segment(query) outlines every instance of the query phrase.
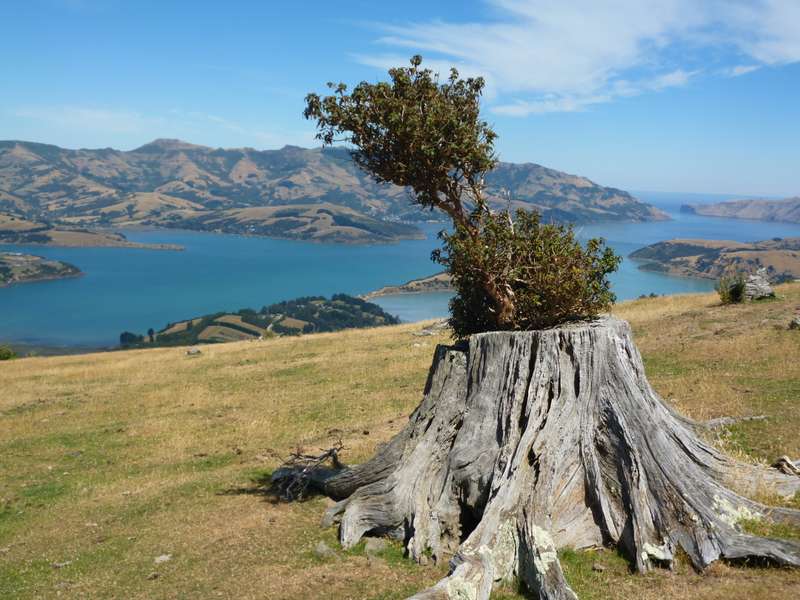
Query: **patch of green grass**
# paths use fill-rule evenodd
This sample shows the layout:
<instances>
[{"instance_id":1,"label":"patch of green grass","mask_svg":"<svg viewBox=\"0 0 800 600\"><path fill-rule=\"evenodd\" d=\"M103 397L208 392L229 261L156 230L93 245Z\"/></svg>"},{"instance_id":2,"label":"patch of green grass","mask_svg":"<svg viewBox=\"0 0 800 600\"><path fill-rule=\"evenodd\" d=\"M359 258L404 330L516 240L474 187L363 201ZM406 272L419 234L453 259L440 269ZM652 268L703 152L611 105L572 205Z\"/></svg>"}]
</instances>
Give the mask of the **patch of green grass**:
<instances>
[{"instance_id":1,"label":"patch of green grass","mask_svg":"<svg viewBox=\"0 0 800 600\"><path fill-rule=\"evenodd\" d=\"M414 595L416 593L420 591L417 585L413 584L411 585L401 586L391 591L381 592L376 595L365 597L369 600L402 600Z\"/></svg>"},{"instance_id":2,"label":"patch of green grass","mask_svg":"<svg viewBox=\"0 0 800 600\"><path fill-rule=\"evenodd\" d=\"M520 581L516 580L501 583L494 588L490 596L490 600L525 600L526 596L523 585Z\"/></svg>"},{"instance_id":3,"label":"patch of green grass","mask_svg":"<svg viewBox=\"0 0 800 600\"><path fill-rule=\"evenodd\" d=\"M308 362L276 370L272 372L272 377L283 379L291 379L297 377L306 377L311 375L317 373L318 369L316 364Z\"/></svg>"},{"instance_id":4,"label":"patch of green grass","mask_svg":"<svg viewBox=\"0 0 800 600\"><path fill-rule=\"evenodd\" d=\"M629 561L618 551L612 550L597 551L593 550L580 551L568 549L564 549L559 552L559 559L567 582L581 600L605 600L612 596L611 583L614 577L629 575L630 571ZM593 565L598 565L602 570L595 570Z\"/></svg>"},{"instance_id":5,"label":"patch of green grass","mask_svg":"<svg viewBox=\"0 0 800 600\"><path fill-rule=\"evenodd\" d=\"M49 582L52 576L53 567L46 560L37 560L21 563L0 563L0 598L21 598L27 596L34 587Z\"/></svg>"},{"instance_id":6,"label":"patch of green grass","mask_svg":"<svg viewBox=\"0 0 800 600\"><path fill-rule=\"evenodd\" d=\"M69 490L67 483L61 480L51 480L24 487L20 491L20 496L26 500L26 506L44 506L48 504L52 501L66 494Z\"/></svg>"},{"instance_id":7,"label":"patch of green grass","mask_svg":"<svg viewBox=\"0 0 800 600\"><path fill-rule=\"evenodd\" d=\"M692 366L688 365L677 356L666 354L660 355L644 356L643 360L646 372L648 377L681 377L686 375L692 371Z\"/></svg>"},{"instance_id":8,"label":"patch of green grass","mask_svg":"<svg viewBox=\"0 0 800 600\"><path fill-rule=\"evenodd\" d=\"M205 502L212 502L214 497L219 491L219 482L216 478L208 477L191 479L180 484L166 485L160 488L157 495L148 496L140 500L135 492L127 496L128 500L125 507L118 512L119 517L122 522L133 523L132 519L150 519L161 513L179 511L178 505L186 504L187 511L194 507L199 507Z\"/></svg>"},{"instance_id":9,"label":"patch of green grass","mask_svg":"<svg viewBox=\"0 0 800 600\"><path fill-rule=\"evenodd\" d=\"M65 496L71 491L72 487L67 481L54 478L23 486L17 492L16 497L5 501L0 511L0 542L14 532L23 528L27 522L33 520L39 511L51 509L55 502Z\"/></svg>"},{"instance_id":10,"label":"patch of green grass","mask_svg":"<svg viewBox=\"0 0 800 600\"><path fill-rule=\"evenodd\" d=\"M782 523L777 523L771 522L767 519L750 519L739 522L739 524L746 533L762 537L800 540L800 527Z\"/></svg>"},{"instance_id":11,"label":"patch of green grass","mask_svg":"<svg viewBox=\"0 0 800 600\"><path fill-rule=\"evenodd\" d=\"M219 453L207 455L196 455L187 460L172 464L170 470L181 472L212 471L218 469L223 468L235 462L237 455L232 452L227 453Z\"/></svg>"},{"instance_id":12,"label":"patch of green grass","mask_svg":"<svg viewBox=\"0 0 800 600\"><path fill-rule=\"evenodd\" d=\"M757 459L771 463L779 456L785 454L787 448L795 438L797 429L800 425L800 413L793 409L797 399L798 381L794 379L738 378L736 386L750 390L752 414L766 414L768 419L739 422L727 428L726 436L733 447Z\"/></svg>"}]
</instances>

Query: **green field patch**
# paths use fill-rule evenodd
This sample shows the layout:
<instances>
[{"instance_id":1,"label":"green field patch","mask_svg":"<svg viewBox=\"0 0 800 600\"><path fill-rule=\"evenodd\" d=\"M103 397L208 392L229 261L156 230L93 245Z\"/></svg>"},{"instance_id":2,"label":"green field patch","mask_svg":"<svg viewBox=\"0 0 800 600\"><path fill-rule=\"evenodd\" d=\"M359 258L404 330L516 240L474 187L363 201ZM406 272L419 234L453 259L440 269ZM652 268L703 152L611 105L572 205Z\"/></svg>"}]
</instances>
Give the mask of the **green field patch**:
<instances>
[{"instance_id":1,"label":"green field patch","mask_svg":"<svg viewBox=\"0 0 800 600\"><path fill-rule=\"evenodd\" d=\"M235 462L237 455L231 451L230 453L198 454L193 456L189 459L170 465L170 470L175 470L181 472L196 472L211 471L225 467Z\"/></svg>"},{"instance_id":2,"label":"green field patch","mask_svg":"<svg viewBox=\"0 0 800 600\"><path fill-rule=\"evenodd\" d=\"M616 550L602 550L604 551L562 549L559 553L559 559L567 582L581 600L605 600L613 596L611 584L614 577L629 576L631 569L630 564L626 557ZM600 570L596 571L595 564Z\"/></svg>"},{"instance_id":3,"label":"green field patch","mask_svg":"<svg viewBox=\"0 0 800 600\"><path fill-rule=\"evenodd\" d=\"M187 504L187 511L195 509L202 504L203 500L211 502L219 490L220 484L218 479L205 477L190 480L177 484L163 486L158 490L157 494L141 497L137 494L132 494L126 497L126 505L117 514L118 519L123 523L130 525L140 520L147 520L158 514L176 511L176 505Z\"/></svg>"},{"instance_id":4,"label":"green field patch","mask_svg":"<svg viewBox=\"0 0 800 600\"><path fill-rule=\"evenodd\" d=\"M305 378L318 373L319 368L316 363L306 362L276 370L270 374L274 377L284 379L290 379L294 378L303 379L305 384L311 383Z\"/></svg>"},{"instance_id":5,"label":"green field patch","mask_svg":"<svg viewBox=\"0 0 800 600\"><path fill-rule=\"evenodd\" d=\"M682 377L698 369L698 366L687 362L675 355L663 354L662 355L648 356L643 357L646 372L648 377L658 378L659 377Z\"/></svg>"},{"instance_id":6,"label":"green field patch","mask_svg":"<svg viewBox=\"0 0 800 600\"><path fill-rule=\"evenodd\" d=\"M800 527L788 524L771 522L767 519L747 519L749 520L740 521L740 525L745 532L753 535L762 537L800 540Z\"/></svg>"}]
</instances>

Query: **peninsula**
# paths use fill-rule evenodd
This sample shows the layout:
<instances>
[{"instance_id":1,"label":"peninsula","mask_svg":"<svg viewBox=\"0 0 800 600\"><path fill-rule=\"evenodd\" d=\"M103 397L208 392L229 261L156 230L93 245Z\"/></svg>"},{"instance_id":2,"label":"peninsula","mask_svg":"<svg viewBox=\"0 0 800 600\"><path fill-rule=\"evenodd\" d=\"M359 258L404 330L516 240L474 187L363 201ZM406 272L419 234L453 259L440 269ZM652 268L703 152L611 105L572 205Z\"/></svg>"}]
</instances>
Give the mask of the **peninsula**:
<instances>
[{"instance_id":1,"label":"peninsula","mask_svg":"<svg viewBox=\"0 0 800 600\"><path fill-rule=\"evenodd\" d=\"M426 277L415 279L399 285L390 285L368 293L361 296L362 299L369 300L378 297L392 295L421 293L442 292L453 292L450 275L443 272Z\"/></svg>"},{"instance_id":2,"label":"peninsula","mask_svg":"<svg viewBox=\"0 0 800 600\"><path fill-rule=\"evenodd\" d=\"M777 221L795 223L800 223L800 196L779 200L767 200L751 199L731 201L711 204L690 204L681 206L681 212L706 216L759 220L766 221Z\"/></svg>"},{"instance_id":3,"label":"peninsula","mask_svg":"<svg viewBox=\"0 0 800 600\"><path fill-rule=\"evenodd\" d=\"M75 277L83 273L75 266L65 262L47 259L39 256L18 253L0 252L0 287L8 286L14 284Z\"/></svg>"},{"instance_id":4,"label":"peninsula","mask_svg":"<svg viewBox=\"0 0 800 600\"><path fill-rule=\"evenodd\" d=\"M771 240L744 243L740 242L721 240L675 239L656 243L637 250L629 257L640 262L639 269L661 272L673 275L716 279L733 271L747 273L754 272L760 268L765 268L773 282L791 281L800 278L800 238L775 238Z\"/></svg>"},{"instance_id":5,"label":"peninsula","mask_svg":"<svg viewBox=\"0 0 800 600\"><path fill-rule=\"evenodd\" d=\"M373 327L400 324L399 319L387 313L378 305L343 294L335 294L329 299L321 296L303 297L266 306L257 311L253 309L242 309L234 313L221 312L191 318L168 324L159 331L150 330L147 335L125 332L120 335L120 346L125 347L149 347L190 345L251 340L284 335L296 335L338 331L343 329Z\"/></svg>"},{"instance_id":6,"label":"peninsula","mask_svg":"<svg viewBox=\"0 0 800 600\"><path fill-rule=\"evenodd\" d=\"M122 233L86 229L81 227L68 226L54 227L48 224L28 220L23 217L7 213L0 212L0 243L5 244L30 245L62 247L108 247L135 248L159 250L183 250L183 247L175 244L150 244L131 242Z\"/></svg>"}]
</instances>

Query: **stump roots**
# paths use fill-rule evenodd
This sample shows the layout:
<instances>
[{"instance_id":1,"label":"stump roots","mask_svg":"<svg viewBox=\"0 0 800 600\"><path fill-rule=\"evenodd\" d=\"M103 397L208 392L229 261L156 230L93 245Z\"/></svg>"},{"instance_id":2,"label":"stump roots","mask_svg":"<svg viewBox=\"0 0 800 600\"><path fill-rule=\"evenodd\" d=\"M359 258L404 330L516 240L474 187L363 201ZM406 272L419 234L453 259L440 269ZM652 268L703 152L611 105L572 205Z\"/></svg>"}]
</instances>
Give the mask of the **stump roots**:
<instances>
[{"instance_id":1,"label":"stump roots","mask_svg":"<svg viewBox=\"0 0 800 600\"><path fill-rule=\"evenodd\" d=\"M800 544L745 534L741 522L759 518L800 524L800 511L767 507L742 495L764 488L786 496L800 490L800 477L731 460L698 436L698 425L668 408L649 385L628 324L613 317L532 332L493 332L472 336L467 345L437 348L422 401L403 430L366 463L330 474L315 482L323 492L340 501L325 514L324 524L340 523L340 543L348 549L366 535L388 535L403 541L410 557L417 560L427 553L437 560L450 559L450 575L414 599L488 599L495 582L518 578L536 599L576 598L564 577L557 554L559 549L615 545L622 549L640 573L656 567L670 568L680 548L699 571L718 559L764 558L781 565L800 566Z\"/></svg>"}]
</instances>

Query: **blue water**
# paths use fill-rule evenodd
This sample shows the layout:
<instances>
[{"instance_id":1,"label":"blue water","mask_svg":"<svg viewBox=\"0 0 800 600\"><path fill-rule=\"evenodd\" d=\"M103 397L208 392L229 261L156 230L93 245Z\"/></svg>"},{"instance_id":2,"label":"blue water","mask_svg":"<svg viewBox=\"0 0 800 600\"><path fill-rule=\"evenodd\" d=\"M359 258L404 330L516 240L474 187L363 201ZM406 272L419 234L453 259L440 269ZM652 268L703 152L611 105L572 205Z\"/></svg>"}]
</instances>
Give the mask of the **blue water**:
<instances>
[{"instance_id":1,"label":"blue water","mask_svg":"<svg viewBox=\"0 0 800 600\"><path fill-rule=\"evenodd\" d=\"M113 346L122 330L141 332L192 316L247 307L259 308L265 304L305 295L358 294L438 272L438 266L430 262L430 251L439 244L435 236L438 226L427 226L428 238L389 245L349 246L316 244L240 236L174 231L148 231L126 232L129 240L152 243L177 243L186 248L181 252L112 248L55 248L0 245L0 250L28 252L73 263L86 273L83 277L0 288L0 341L59 346ZM800 236L800 225L709 218L676 213L681 196L673 194L651 194L644 192L637 195L670 211L674 221L638 224L599 224L578 228L580 237L603 236L623 257L646 244L677 237L748 241L778 237ZM634 262L626 259L612 280L619 299L634 298L644 293L668 294L707 291L713 288L713 282L640 271ZM382 297L375 301L407 322L446 315L447 293ZM689 201L703 201L695 195Z\"/></svg>"}]
</instances>

